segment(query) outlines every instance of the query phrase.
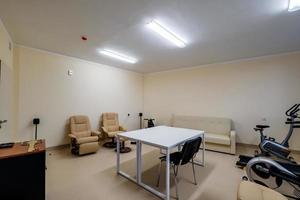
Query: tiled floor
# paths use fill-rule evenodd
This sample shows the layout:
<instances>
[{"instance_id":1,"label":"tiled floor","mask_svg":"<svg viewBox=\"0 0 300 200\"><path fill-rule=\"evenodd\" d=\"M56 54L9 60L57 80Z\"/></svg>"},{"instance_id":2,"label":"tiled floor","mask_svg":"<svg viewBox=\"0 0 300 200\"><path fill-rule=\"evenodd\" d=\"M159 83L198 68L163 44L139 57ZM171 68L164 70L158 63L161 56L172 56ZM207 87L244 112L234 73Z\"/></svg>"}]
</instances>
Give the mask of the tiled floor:
<instances>
[{"instance_id":1,"label":"tiled floor","mask_svg":"<svg viewBox=\"0 0 300 200\"><path fill-rule=\"evenodd\" d=\"M65 149L48 151L47 156L47 200L82 200L109 199L113 200L128 199L134 200L147 199L158 199L157 197L135 185L122 177L116 175L115 170L116 157L114 150L101 147L97 153L85 156L77 157L70 154L69 149ZM179 191L180 199L199 200L231 200L236 199L237 188L241 178L244 174L243 170L236 168L235 163L240 153L244 153L253 154L253 147L243 146L238 146L238 152L236 156L208 151L206 153L206 167L196 167L198 185L192 185L192 174L191 165L184 166L180 169L179 176ZM154 187L157 179L159 150L143 145L143 181L148 184ZM134 175L135 169L135 146L131 145L133 151L126 154L122 154L122 169L130 174ZM171 182L171 194L175 195L173 180ZM164 189L164 181L161 181L160 190ZM300 155L296 155L297 160ZM163 173L162 179L165 177Z\"/></svg>"}]
</instances>

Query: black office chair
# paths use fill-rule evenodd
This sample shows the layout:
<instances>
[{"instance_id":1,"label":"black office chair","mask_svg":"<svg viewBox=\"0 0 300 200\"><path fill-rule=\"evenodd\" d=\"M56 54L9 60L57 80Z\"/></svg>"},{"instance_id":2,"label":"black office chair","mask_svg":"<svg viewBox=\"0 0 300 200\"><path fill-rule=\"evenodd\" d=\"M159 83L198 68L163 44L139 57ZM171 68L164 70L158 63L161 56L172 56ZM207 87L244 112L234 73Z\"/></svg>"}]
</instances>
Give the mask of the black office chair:
<instances>
[{"instance_id":1,"label":"black office chair","mask_svg":"<svg viewBox=\"0 0 300 200\"><path fill-rule=\"evenodd\" d=\"M170 156L170 162L172 169L173 167L175 185L176 189L176 196L178 200L178 196L177 179L178 170L180 165L184 165L189 163L191 160L194 178L194 184L197 185L197 183L195 173L194 162L194 158L199 150L202 140L201 136L200 138L193 139L186 142L183 147L182 151L178 152L171 153ZM162 163L166 161L166 156L159 157L160 161L159 174L157 181L157 187L159 187L160 178Z\"/></svg>"}]
</instances>

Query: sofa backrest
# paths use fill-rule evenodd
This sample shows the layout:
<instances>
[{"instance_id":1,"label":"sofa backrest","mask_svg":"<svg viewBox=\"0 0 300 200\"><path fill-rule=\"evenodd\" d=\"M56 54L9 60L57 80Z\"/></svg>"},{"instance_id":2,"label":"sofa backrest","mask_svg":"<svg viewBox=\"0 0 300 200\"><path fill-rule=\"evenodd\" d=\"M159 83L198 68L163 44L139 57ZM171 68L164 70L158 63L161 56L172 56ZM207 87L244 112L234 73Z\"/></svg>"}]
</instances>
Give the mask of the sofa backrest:
<instances>
[{"instance_id":1,"label":"sofa backrest","mask_svg":"<svg viewBox=\"0 0 300 200\"><path fill-rule=\"evenodd\" d=\"M171 125L174 127L187 128L199 130L202 130L207 133L221 134L224 135L230 135L231 127L231 119L214 117L209 117L191 116L173 115L172 117L172 121Z\"/></svg>"}]
</instances>

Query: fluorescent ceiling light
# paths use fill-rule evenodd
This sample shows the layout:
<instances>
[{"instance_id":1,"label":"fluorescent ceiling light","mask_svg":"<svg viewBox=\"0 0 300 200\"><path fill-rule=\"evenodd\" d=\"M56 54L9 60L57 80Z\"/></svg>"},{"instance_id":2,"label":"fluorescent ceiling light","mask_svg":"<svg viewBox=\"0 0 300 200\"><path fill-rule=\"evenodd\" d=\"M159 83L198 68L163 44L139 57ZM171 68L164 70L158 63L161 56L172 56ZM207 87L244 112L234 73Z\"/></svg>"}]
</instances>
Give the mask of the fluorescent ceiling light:
<instances>
[{"instance_id":1,"label":"fluorescent ceiling light","mask_svg":"<svg viewBox=\"0 0 300 200\"><path fill-rule=\"evenodd\" d=\"M148 27L166 39L173 43L177 46L181 48L185 47L186 45L184 41L178 36L174 33L173 33L169 30L161 25L158 21L154 20L151 21L151 22L147 24Z\"/></svg>"},{"instance_id":2,"label":"fluorescent ceiling light","mask_svg":"<svg viewBox=\"0 0 300 200\"><path fill-rule=\"evenodd\" d=\"M289 0L289 5L288 10L289 12L293 12L299 10L300 8L300 0Z\"/></svg>"},{"instance_id":3,"label":"fluorescent ceiling light","mask_svg":"<svg viewBox=\"0 0 300 200\"><path fill-rule=\"evenodd\" d=\"M110 50L109 50L103 49L105 50L99 50L99 54L100 53L107 56L117 59L130 63L134 64L135 62L136 64L137 60L136 58L130 57L126 55Z\"/></svg>"}]
</instances>

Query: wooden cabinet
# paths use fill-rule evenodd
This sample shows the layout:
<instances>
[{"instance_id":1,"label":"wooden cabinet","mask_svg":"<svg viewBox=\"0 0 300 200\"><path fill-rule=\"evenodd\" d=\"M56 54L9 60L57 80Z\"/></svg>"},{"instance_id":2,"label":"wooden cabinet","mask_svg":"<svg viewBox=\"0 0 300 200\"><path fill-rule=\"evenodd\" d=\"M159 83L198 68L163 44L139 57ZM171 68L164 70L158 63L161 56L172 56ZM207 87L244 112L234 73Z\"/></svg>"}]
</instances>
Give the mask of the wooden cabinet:
<instances>
[{"instance_id":1,"label":"wooden cabinet","mask_svg":"<svg viewBox=\"0 0 300 200\"><path fill-rule=\"evenodd\" d=\"M35 146L35 150L31 152L28 152L28 145L21 143L17 143L11 148L4 149L0 149L0 199L7 200L45 200L45 141L40 139Z\"/></svg>"}]
</instances>

